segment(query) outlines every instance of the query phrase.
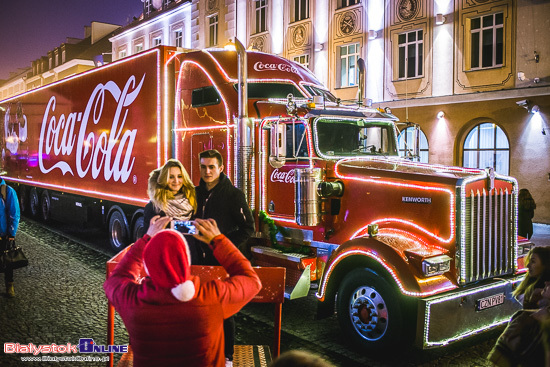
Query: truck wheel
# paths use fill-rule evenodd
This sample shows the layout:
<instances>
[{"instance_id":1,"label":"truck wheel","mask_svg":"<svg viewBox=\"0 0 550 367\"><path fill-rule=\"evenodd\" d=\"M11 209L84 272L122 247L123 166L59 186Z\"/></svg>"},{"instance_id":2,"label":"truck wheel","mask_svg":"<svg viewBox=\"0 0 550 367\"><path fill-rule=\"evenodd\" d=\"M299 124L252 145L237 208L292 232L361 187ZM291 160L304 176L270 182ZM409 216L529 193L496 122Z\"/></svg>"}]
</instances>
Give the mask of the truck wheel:
<instances>
[{"instance_id":1,"label":"truck wheel","mask_svg":"<svg viewBox=\"0 0 550 367\"><path fill-rule=\"evenodd\" d=\"M33 187L30 191L29 194L29 206L30 212L33 217L37 217L40 209L40 202L38 194L37 189Z\"/></svg>"},{"instance_id":2,"label":"truck wheel","mask_svg":"<svg viewBox=\"0 0 550 367\"><path fill-rule=\"evenodd\" d=\"M137 218L134 224L133 228L132 237L132 241L135 242L145 234L144 229L144 216L139 216L141 217Z\"/></svg>"},{"instance_id":3,"label":"truck wheel","mask_svg":"<svg viewBox=\"0 0 550 367\"><path fill-rule=\"evenodd\" d=\"M42 191L41 200L41 215L44 222L48 222L50 220L51 214L50 209L51 211L51 201L50 196L47 190Z\"/></svg>"},{"instance_id":4,"label":"truck wheel","mask_svg":"<svg viewBox=\"0 0 550 367\"><path fill-rule=\"evenodd\" d=\"M111 248L117 252L121 251L128 243L128 236L129 230L127 225L125 219L124 215L119 211L114 211L111 215L109 220L109 224L110 242Z\"/></svg>"},{"instance_id":5,"label":"truck wheel","mask_svg":"<svg viewBox=\"0 0 550 367\"><path fill-rule=\"evenodd\" d=\"M395 291L387 281L369 269L355 269L346 276L340 286L337 298L337 312L340 325L345 334L349 336L355 344L363 350L379 351L392 346L399 345L402 339L403 315L398 296Z\"/></svg>"}]
</instances>

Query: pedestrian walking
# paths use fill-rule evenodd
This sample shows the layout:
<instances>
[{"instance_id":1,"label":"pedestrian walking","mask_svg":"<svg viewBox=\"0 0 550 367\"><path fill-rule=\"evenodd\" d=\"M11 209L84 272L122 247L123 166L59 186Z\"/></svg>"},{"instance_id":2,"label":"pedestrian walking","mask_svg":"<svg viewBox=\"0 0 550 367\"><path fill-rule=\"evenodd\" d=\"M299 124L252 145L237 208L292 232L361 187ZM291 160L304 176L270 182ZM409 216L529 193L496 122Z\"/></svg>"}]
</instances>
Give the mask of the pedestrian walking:
<instances>
[{"instance_id":1,"label":"pedestrian walking","mask_svg":"<svg viewBox=\"0 0 550 367\"><path fill-rule=\"evenodd\" d=\"M152 219L148 232L131 247L103 285L107 297L123 320L129 335L133 353L133 366L177 366L198 367L206 366L221 367L225 365L223 338L223 320L237 312L261 290L261 282L250 263L227 238L221 234L214 220L196 220L197 233L194 237L210 246L216 258L229 274L227 279L202 282L200 278L190 274L191 261L186 241L182 234L172 229L164 229L172 218L156 216ZM142 268L147 273L147 277L140 279Z\"/></svg>"},{"instance_id":2,"label":"pedestrian walking","mask_svg":"<svg viewBox=\"0 0 550 367\"><path fill-rule=\"evenodd\" d=\"M17 195L14 189L7 185L4 179L1 179L0 184L1 203L0 206L0 254L3 254L7 248L10 241L14 241L17 231L20 219L20 210ZM14 278L13 269L6 269L4 273L6 292L7 297L11 298L15 297L14 284Z\"/></svg>"},{"instance_id":3,"label":"pedestrian walking","mask_svg":"<svg viewBox=\"0 0 550 367\"><path fill-rule=\"evenodd\" d=\"M196 188L197 200L197 218L212 218L217 222L220 232L229 238L242 252L246 253L246 243L253 233L255 229L253 216L243 192L234 186L227 176L223 172L224 167L222 155L216 150L207 150L199 153L201 181ZM226 366L232 366L235 336L235 322L233 317L224 320L225 346L225 351L227 362ZM218 265L218 261L213 257L210 249L203 246L200 256L202 265Z\"/></svg>"},{"instance_id":4,"label":"pedestrian walking","mask_svg":"<svg viewBox=\"0 0 550 367\"><path fill-rule=\"evenodd\" d=\"M518 234L523 237L530 239L533 234L533 226L532 219L534 216L534 211L536 208L536 204L528 189L524 189L519 190L518 201Z\"/></svg>"}]
</instances>

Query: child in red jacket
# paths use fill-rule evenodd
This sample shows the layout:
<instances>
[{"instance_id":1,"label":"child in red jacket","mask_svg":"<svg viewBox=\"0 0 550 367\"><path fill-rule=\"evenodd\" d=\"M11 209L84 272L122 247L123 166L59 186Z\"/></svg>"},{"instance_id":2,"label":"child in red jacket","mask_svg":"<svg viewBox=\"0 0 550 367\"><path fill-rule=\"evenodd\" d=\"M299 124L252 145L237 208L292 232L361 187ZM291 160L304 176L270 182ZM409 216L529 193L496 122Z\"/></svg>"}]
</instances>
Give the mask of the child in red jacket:
<instances>
[{"instance_id":1,"label":"child in red jacket","mask_svg":"<svg viewBox=\"0 0 550 367\"><path fill-rule=\"evenodd\" d=\"M120 315L128 331L134 357L134 366L225 366L223 320L237 312L261 290L261 283L250 263L232 243L220 233L215 221L211 219L194 221L198 232L194 237L210 245L216 258L230 276L226 279L203 282L197 277L190 274L190 259L189 250L184 236L175 230L163 230L171 218L155 216L146 234L132 246L104 284L107 297ZM142 266L148 275L139 283Z\"/></svg>"}]
</instances>

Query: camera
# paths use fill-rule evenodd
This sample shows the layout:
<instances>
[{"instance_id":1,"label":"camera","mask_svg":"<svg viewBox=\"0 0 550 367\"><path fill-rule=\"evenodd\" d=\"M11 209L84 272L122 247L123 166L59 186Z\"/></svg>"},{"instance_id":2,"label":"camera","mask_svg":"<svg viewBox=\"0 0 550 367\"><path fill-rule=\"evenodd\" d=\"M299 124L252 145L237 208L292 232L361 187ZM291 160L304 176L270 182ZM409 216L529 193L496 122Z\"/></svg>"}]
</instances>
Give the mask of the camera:
<instances>
[{"instance_id":1,"label":"camera","mask_svg":"<svg viewBox=\"0 0 550 367\"><path fill-rule=\"evenodd\" d=\"M192 221L176 220L174 220L173 222L172 220L173 228L183 234L187 234L191 235L196 233L196 228L193 223Z\"/></svg>"}]
</instances>

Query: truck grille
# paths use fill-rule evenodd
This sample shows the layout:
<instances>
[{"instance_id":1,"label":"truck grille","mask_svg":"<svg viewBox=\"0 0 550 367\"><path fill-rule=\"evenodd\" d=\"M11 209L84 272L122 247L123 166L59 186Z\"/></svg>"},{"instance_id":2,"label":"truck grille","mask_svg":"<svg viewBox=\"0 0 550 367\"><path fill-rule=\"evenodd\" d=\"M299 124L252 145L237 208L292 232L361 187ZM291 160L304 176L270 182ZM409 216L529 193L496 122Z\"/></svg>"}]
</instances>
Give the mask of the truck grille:
<instances>
[{"instance_id":1,"label":"truck grille","mask_svg":"<svg viewBox=\"0 0 550 367\"><path fill-rule=\"evenodd\" d=\"M465 258L461 260L465 278L461 279L462 283L473 282L514 272L515 216L514 208L515 202L514 194L502 189L494 189L488 193L484 188L482 192L470 190L465 199L465 233L464 252Z\"/></svg>"}]
</instances>

